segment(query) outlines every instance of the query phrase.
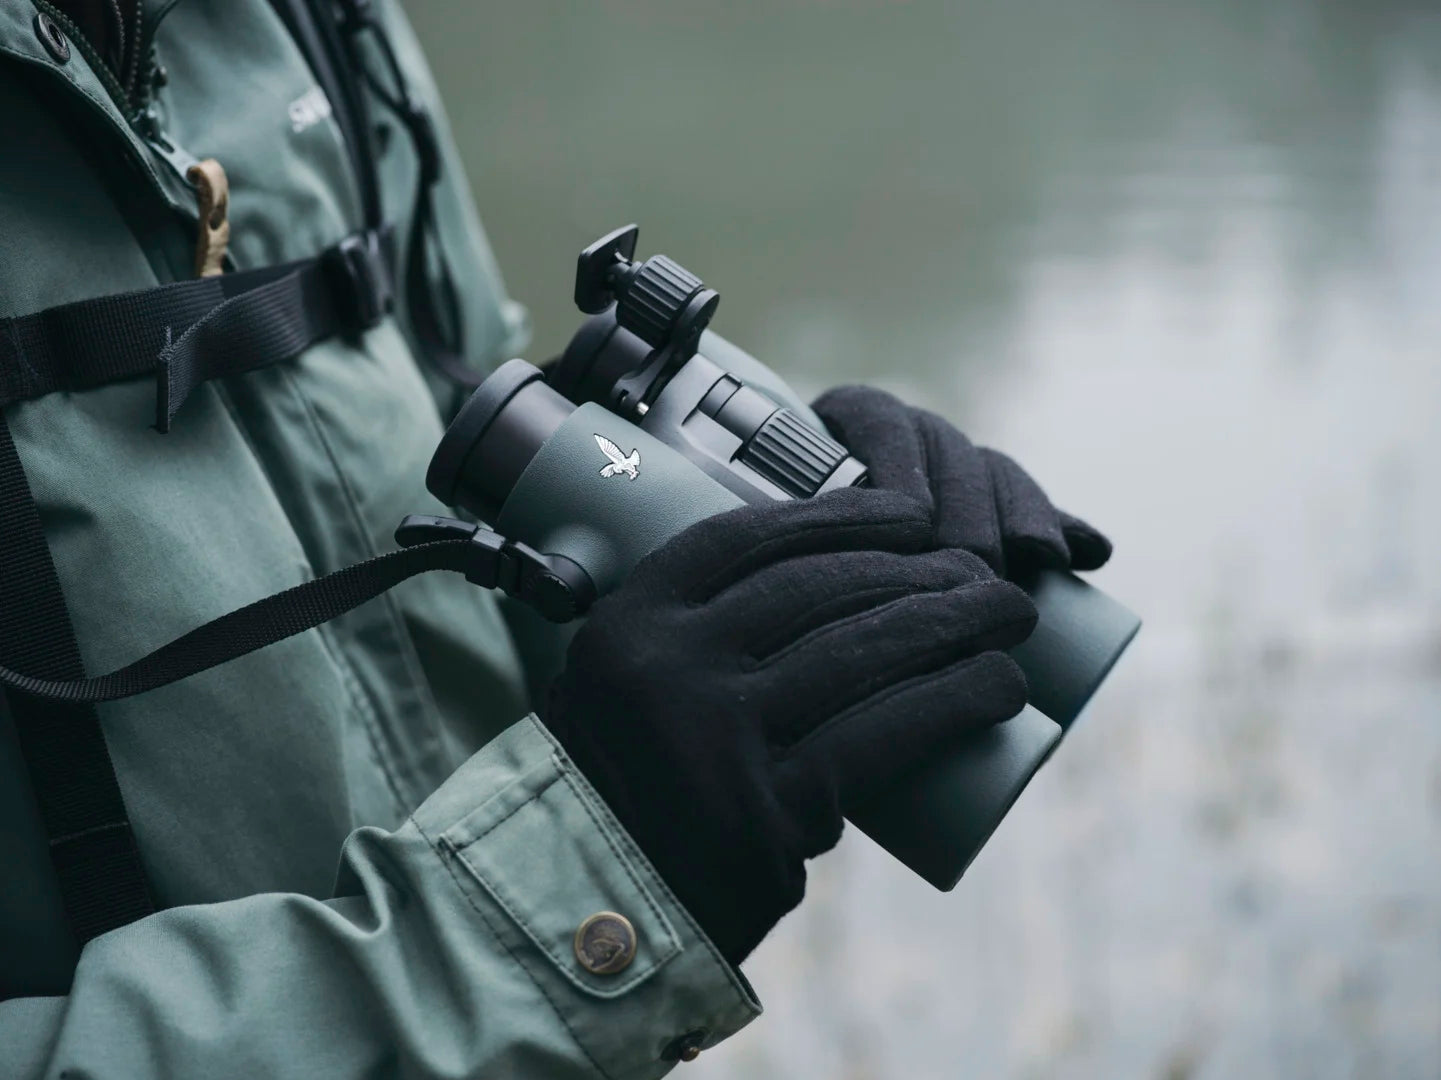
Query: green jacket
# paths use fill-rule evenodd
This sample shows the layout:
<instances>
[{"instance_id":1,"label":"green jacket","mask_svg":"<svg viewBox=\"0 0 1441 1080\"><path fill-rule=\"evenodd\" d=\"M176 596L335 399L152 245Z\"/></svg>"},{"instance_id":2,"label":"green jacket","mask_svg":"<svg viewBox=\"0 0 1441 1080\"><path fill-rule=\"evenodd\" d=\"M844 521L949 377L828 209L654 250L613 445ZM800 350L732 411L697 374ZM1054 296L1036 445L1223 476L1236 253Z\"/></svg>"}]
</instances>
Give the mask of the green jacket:
<instances>
[{"instance_id":1,"label":"green jacket","mask_svg":"<svg viewBox=\"0 0 1441 1080\"><path fill-rule=\"evenodd\" d=\"M759 1006L529 710L521 654L493 597L449 575L425 575L329 625L164 689L99 710L160 913L95 940L84 949L70 995L0 1002L0 1077L657 1076L670 1068L664 1052L680 1034L700 1031L711 1046L756 1016ZM151 429L155 386L145 379L11 406L5 413L32 485L89 673L109 671L231 608L391 548L391 530L406 512L443 512L424 491L423 472L443 426L402 327L391 318L354 343L330 339L290 363L200 387L164 436ZM195 195L133 130L78 42L62 64L41 45L31 0L0 0L0 318L190 276ZM231 179L231 254L238 269L312 256L361 225L357 188L338 127L317 104L311 71L266 0L186 1L166 16L155 40L169 79L157 102L168 138L197 157L217 157ZM446 170L437 205L444 245L461 287L470 355L488 367L524 343L524 319L504 295L416 41L393 2L380 8L409 79L441 126ZM571 940L580 921L602 909L628 915L640 937L636 960L617 976L590 975L577 961ZM417 165L399 129L380 160L387 216L405 230Z\"/></svg>"}]
</instances>

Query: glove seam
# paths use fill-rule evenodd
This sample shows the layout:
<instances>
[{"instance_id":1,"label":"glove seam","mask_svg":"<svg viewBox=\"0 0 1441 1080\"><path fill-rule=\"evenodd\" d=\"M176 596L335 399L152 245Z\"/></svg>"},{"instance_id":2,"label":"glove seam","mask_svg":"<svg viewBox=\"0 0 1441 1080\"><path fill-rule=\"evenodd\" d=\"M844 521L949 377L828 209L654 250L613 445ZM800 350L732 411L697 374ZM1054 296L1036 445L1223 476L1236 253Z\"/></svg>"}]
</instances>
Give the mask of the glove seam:
<instances>
[{"instance_id":1,"label":"glove seam","mask_svg":"<svg viewBox=\"0 0 1441 1080\"><path fill-rule=\"evenodd\" d=\"M923 682L953 674L984 661L993 654L1006 655L1003 651L993 649L958 658L949 662L917 672L898 682L890 684L855 702L843 706L824 722L808 729L801 739L781 748L775 760L783 762L791 759L823 735L834 731L852 719L861 710L882 704L890 698ZM941 650L927 654L926 660L933 659Z\"/></svg>"},{"instance_id":2,"label":"glove seam","mask_svg":"<svg viewBox=\"0 0 1441 1080\"><path fill-rule=\"evenodd\" d=\"M988 448L977 448L985 467L995 520L997 527L997 560L996 573L1005 577L1007 568L1006 551L1007 544L1006 535L1007 516L1003 507L1001 497L1001 486L1005 484L1007 500L1011 500L1014 496L1008 477L994 467L992 453Z\"/></svg>"},{"instance_id":3,"label":"glove seam","mask_svg":"<svg viewBox=\"0 0 1441 1080\"><path fill-rule=\"evenodd\" d=\"M937 535L940 526L941 500L935 484L932 467L932 454L928 427L923 427L921 420L924 414L912 408L908 410L912 423L911 430L916 437L919 446L922 471L926 487L931 500L932 530L933 538Z\"/></svg>"},{"instance_id":4,"label":"glove seam","mask_svg":"<svg viewBox=\"0 0 1441 1080\"><path fill-rule=\"evenodd\" d=\"M729 562L722 569L715 571L689 592L686 602L690 607L699 607L713 600L748 576L745 571L723 585L713 588L715 582L733 574L737 567L745 567L749 561L756 567L767 564L764 556L770 549L795 540L797 536L829 532L838 537L859 531L879 529L912 523L925 524L906 517L837 525L830 523L814 523L778 536L769 537ZM818 553L807 550L794 553L798 555Z\"/></svg>"},{"instance_id":5,"label":"glove seam","mask_svg":"<svg viewBox=\"0 0 1441 1080\"><path fill-rule=\"evenodd\" d=\"M757 662L754 670L762 670L780 662L792 653L819 640L828 634L851 628L855 623L876 617L897 605L920 596L941 596L952 593L966 595L979 590L993 588L994 579L984 579L940 589L928 589L923 586L917 586L891 600L856 612L812 630ZM996 627L993 633L1008 629L1018 621L1016 619ZM939 645L936 649L921 653L920 656L930 656L946 650Z\"/></svg>"},{"instance_id":6,"label":"glove seam","mask_svg":"<svg viewBox=\"0 0 1441 1080\"><path fill-rule=\"evenodd\" d=\"M766 652L753 649L744 652L742 670L751 671L763 669L816 634L829 628L842 625L850 619L884 610L890 603L910 597L922 592L938 591L919 584L894 584L873 587L838 597L829 597L818 602L794 618L771 639L786 642ZM812 628L799 636L789 640L793 627L810 619L819 611L842 600L858 602L882 595L890 597L877 604L853 611L837 620Z\"/></svg>"}]
</instances>

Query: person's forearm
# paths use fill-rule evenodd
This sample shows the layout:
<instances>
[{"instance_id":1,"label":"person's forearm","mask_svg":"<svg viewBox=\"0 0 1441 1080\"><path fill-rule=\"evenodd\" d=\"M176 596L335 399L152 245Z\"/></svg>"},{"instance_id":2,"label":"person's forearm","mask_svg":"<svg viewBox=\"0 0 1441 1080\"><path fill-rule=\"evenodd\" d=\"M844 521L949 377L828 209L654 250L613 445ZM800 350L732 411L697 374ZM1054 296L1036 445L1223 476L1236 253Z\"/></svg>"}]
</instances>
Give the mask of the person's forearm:
<instances>
[{"instance_id":1,"label":"person's forearm","mask_svg":"<svg viewBox=\"0 0 1441 1080\"><path fill-rule=\"evenodd\" d=\"M325 901L294 894L268 894L165 911L95 940L84 950L69 997L17 999L0 1004L0 1075L27 1077L252 1077L655 1076L670 1067L665 1051L679 1036L703 1030L706 1046L730 1034L760 1011L749 992L708 943L541 726L528 718L476 754L394 834L367 828L352 834L344 852L337 898ZM623 913L636 930L635 958L615 975L593 974L582 965L571 940L580 921L603 909ZM216 858L224 859L225 837L216 837Z\"/></svg>"}]
</instances>

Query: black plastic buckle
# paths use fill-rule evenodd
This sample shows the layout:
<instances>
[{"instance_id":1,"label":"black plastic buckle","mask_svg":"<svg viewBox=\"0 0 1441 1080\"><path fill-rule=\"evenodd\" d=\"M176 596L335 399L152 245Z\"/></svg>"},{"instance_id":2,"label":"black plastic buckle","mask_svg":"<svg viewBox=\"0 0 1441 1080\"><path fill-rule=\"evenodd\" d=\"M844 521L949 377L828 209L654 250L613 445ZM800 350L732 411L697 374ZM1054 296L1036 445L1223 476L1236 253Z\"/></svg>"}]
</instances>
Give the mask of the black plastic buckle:
<instances>
[{"instance_id":1,"label":"black plastic buckle","mask_svg":"<svg viewBox=\"0 0 1441 1080\"><path fill-rule=\"evenodd\" d=\"M326 251L322 257L334 304L344 326L349 333L359 333L375 326L394 306L394 293L390 264L381 237L377 232L368 231L348 236Z\"/></svg>"},{"instance_id":2,"label":"black plastic buckle","mask_svg":"<svg viewBox=\"0 0 1441 1080\"><path fill-rule=\"evenodd\" d=\"M430 542L463 539L470 540L470 558L465 570L467 581L482 587L500 590L531 607L549 621L566 622L585 612L595 598L594 586L588 574L577 564L564 556L543 554L522 543L509 540L488 528L456 519L429 515L408 515L394 533L397 543L407 547Z\"/></svg>"}]
</instances>

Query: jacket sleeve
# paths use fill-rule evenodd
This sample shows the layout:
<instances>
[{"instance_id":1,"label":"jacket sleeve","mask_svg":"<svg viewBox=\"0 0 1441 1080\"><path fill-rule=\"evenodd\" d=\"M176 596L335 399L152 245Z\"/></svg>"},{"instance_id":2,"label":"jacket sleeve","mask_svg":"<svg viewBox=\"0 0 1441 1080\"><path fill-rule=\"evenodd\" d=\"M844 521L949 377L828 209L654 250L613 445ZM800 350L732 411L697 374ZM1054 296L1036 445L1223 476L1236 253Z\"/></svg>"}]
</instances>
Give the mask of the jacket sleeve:
<instances>
[{"instance_id":1,"label":"jacket sleeve","mask_svg":"<svg viewBox=\"0 0 1441 1080\"><path fill-rule=\"evenodd\" d=\"M345 844L335 899L276 893L164 911L91 941L84 950L68 997L14 999L0 1005L0 1075L24 1077L513 1077L654 1077L668 1071L684 1036L702 1047L714 1045L760 1013L749 986L717 953L545 729L532 717L520 722L472 757L395 832L359 828ZM573 939L579 923L600 910L624 914L634 927L638 946L631 964L616 974L594 975L578 962ZM224 858L225 838L215 837L215 858Z\"/></svg>"}]
</instances>

